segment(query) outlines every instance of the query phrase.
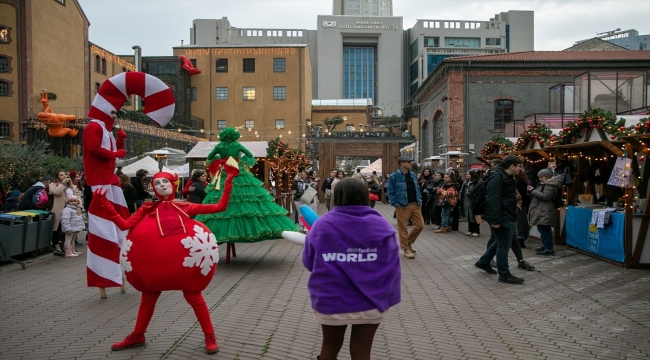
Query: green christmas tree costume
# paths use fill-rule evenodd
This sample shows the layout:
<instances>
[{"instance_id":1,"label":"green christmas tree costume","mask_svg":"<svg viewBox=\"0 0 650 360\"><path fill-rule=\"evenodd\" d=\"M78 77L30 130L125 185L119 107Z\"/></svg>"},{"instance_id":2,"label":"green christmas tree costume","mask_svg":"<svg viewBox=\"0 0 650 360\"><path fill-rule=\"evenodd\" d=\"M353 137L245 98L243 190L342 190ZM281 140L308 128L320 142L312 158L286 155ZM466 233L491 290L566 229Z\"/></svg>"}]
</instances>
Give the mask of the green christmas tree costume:
<instances>
[{"instance_id":1,"label":"green christmas tree costume","mask_svg":"<svg viewBox=\"0 0 650 360\"><path fill-rule=\"evenodd\" d=\"M272 195L264 188L263 183L250 172L249 167L255 164L256 160L248 149L235 140L241 135L232 128L222 130L220 134L220 141L208 156L208 170L214 178L206 188L207 195L203 202L205 204L215 204L219 202L224 186L226 175L214 177L214 175L229 156L235 158L239 164L240 174L233 179L233 185L229 205L225 211L213 214L198 215L196 219L206 225L215 235L218 243L248 243L282 238L281 231L298 231L297 227L287 216L287 210L276 204ZM245 154L240 157L240 153Z\"/></svg>"}]
</instances>

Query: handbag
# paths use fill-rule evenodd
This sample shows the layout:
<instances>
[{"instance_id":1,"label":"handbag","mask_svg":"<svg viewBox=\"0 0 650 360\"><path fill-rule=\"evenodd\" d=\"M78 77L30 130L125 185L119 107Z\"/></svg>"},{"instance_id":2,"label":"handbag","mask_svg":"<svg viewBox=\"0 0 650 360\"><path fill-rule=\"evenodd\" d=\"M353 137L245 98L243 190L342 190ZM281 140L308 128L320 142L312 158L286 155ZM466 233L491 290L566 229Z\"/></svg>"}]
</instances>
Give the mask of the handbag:
<instances>
[{"instance_id":1,"label":"handbag","mask_svg":"<svg viewBox=\"0 0 650 360\"><path fill-rule=\"evenodd\" d=\"M373 193L369 193L369 200L372 201L378 201L379 199L378 195Z\"/></svg>"},{"instance_id":2,"label":"handbag","mask_svg":"<svg viewBox=\"0 0 650 360\"><path fill-rule=\"evenodd\" d=\"M307 186L303 194L300 199L301 200L308 204L312 202L314 198L317 194L317 191L311 187L309 186Z\"/></svg>"},{"instance_id":3,"label":"handbag","mask_svg":"<svg viewBox=\"0 0 650 360\"><path fill-rule=\"evenodd\" d=\"M607 184L624 188L632 188L634 184L632 165L632 160L622 157L618 157L616 161L613 169Z\"/></svg>"}]
</instances>

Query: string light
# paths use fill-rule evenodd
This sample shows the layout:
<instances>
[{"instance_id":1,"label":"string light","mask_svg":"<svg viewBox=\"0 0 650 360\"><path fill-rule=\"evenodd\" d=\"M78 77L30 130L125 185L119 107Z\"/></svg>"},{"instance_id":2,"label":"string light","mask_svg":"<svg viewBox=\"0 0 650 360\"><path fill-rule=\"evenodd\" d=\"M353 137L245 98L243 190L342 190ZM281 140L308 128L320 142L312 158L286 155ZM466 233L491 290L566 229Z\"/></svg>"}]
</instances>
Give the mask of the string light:
<instances>
[{"instance_id":1,"label":"string light","mask_svg":"<svg viewBox=\"0 0 650 360\"><path fill-rule=\"evenodd\" d=\"M91 52L93 55L97 55L103 58L111 61L118 64L122 67L129 71L136 71L135 65L114 54L103 49L93 44L91 47Z\"/></svg>"}]
</instances>

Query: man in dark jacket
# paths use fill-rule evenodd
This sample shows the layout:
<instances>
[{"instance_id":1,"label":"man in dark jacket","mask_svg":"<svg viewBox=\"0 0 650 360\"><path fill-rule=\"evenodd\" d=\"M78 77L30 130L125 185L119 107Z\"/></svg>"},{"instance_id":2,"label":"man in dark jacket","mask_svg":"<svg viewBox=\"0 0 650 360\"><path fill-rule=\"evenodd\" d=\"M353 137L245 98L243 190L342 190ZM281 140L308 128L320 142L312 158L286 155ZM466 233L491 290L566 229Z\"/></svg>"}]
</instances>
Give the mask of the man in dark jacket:
<instances>
[{"instance_id":1,"label":"man in dark jacket","mask_svg":"<svg viewBox=\"0 0 650 360\"><path fill-rule=\"evenodd\" d=\"M433 196L430 200L428 206L430 207L431 221L432 224L431 229L437 230L441 228L442 217L441 216L441 208L439 204L439 196ZM434 179L428 188L428 190L431 194L435 194L437 190L441 187L444 182L442 175L439 171L434 174Z\"/></svg>"},{"instance_id":2,"label":"man in dark jacket","mask_svg":"<svg viewBox=\"0 0 650 360\"><path fill-rule=\"evenodd\" d=\"M490 274L499 274L499 282L515 284L523 283L524 279L513 276L509 271L508 260L508 253L511 246L517 209L516 190L516 183L513 176L523 169L523 160L515 155L507 155L500 164L494 168L484 177L485 185L485 211L482 218L490 225L492 234L497 241L491 244L481 258L475 263L476 267ZM497 272L488 264L495 255L497 260Z\"/></svg>"},{"instance_id":3,"label":"man in dark jacket","mask_svg":"<svg viewBox=\"0 0 650 360\"><path fill-rule=\"evenodd\" d=\"M143 169L136 170L136 176L131 179L131 183L134 187L136 191L136 199L135 203L137 208L141 207L145 199L150 196L149 192L145 190L144 184L144 180L149 172Z\"/></svg>"},{"instance_id":4,"label":"man in dark jacket","mask_svg":"<svg viewBox=\"0 0 650 360\"><path fill-rule=\"evenodd\" d=\"M330 176L323 181L322 180L321 188L323 195L324 193L325 199L325 203L328 210L329 211L330 202L331 194L331 187L332 183L336 177L338 170L333 168L330 172Z\"/></svg>"}]
</instances>

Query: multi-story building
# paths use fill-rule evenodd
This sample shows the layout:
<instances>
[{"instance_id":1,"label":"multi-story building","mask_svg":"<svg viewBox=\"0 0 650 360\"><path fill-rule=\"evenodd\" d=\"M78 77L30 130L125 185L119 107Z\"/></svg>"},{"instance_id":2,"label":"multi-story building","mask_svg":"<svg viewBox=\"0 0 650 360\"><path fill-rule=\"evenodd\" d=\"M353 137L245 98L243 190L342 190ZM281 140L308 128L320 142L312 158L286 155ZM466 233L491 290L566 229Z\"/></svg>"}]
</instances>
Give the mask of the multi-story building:
<instances>
[{"instance_id":1,"label":"multi-story building","mask_svg":"<svg viewBox=\"0 0 650 360\"><path fill-rule=\"evenodd\" d=\"M60 109L87 108L89 104L89 71L88 20L76 0L27 1L3 0L0 4L0 136L17 142L22 131L20 121L36 115L42 108L40 93L44 89L57 95L57 100L49 103L54 110Z\"/></svg>"},{"instance_id":2,"label":"multi-story building","mask_svg":"<svg viewBox=\"0 0 650 360\"><path fill-rule=\"evenodd\" d=\"M108 79L122 72L136 71L135 65L123 57L115 54L93 43L89 43L90 62L89 67L89 80L91 85L91 89L88 94L90 104L94 98L102 84ZM82 108L74 111L77 116L82 118L86 116L87 108ZM129 98L130 103L126 108L130 110L134 108L135 95Z\"/></svg>"},{"instance_id":3,"label":"multi-story building","mask_svg":"<svg viewBox=\"0 0 650 360\"><path fill-rule=\"evenodd\" d=\"M386 16L388 17L393 16L392 4L392 0L333 0L333 8L332 15L341 15L364 16Z\"/></svg>"},{"instance_id":4,"label":"multi-story building","mask_svg":"<svg viewBox=\"0 0 650 360\"><path fill-rule=\"evenodd\" d=\"M298 147L302 141L307 122L311 115L312 86L311 81L311 67L309 47L305 45L269 45L251 46L217 45L215 46L186 46L174 48L174 56L184 55L193 61L202 74L192 76L188 94L192 115L205 120L205 130L209 132L209 140L217 140L216 134L223 128L243 126L242 141L266 140L281 137L293 146Z\"/></svg>"},{"instance_id":5,"label":"multi-story building","mask_svg":"<svg viewBox=\"0 0 650 360\"><path fill-rule=\"evenodd\" d=\"M407 30L408 51L405 57L408 68L408 80L404 98L409 99L428 76L444 59L451 57L482 54L493 54L533 50L534 46L534 11L511 11L497 14L488 21L456 20L427 19L417 21L413 28Z\"/></svg>"}]
</instances>

